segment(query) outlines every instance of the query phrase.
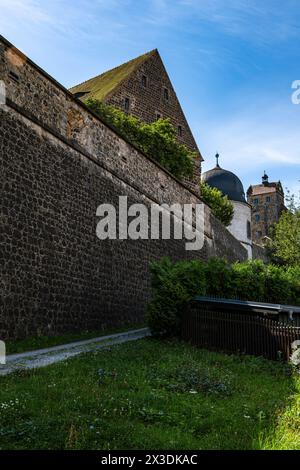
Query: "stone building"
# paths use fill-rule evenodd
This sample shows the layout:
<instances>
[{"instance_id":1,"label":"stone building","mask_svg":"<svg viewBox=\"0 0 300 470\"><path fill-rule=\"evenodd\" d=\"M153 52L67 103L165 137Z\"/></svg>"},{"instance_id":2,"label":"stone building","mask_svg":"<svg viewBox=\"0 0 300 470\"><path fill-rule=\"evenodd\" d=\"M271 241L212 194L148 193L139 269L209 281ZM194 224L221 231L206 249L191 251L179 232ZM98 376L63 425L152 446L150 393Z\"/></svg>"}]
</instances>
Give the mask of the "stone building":
<instances>
[{"instance_id":1,"label":"stone building","mask_svg":"<svg viewBox=\"0 0 300 470\"><path fill-rule=\"evenodd\" d=\"M94 98L116 107L139 118L142 122L150 123L160 118L169 118L171 122L177 131L177 137L179 142L184 144L191 150L196 152L198 156L195 160L195 168L192 189L197 191L201 172L201 163L203 159L192 133L160 55L157 48L128 62L88 80L70 89L74 96L82 100L89 98Z\"/></svg>"},{"instance_id":2,"label":"stone building","mask_svg":"<svg viewBox=\"0 0 300 470\"><path fill-rule=\"evenodd\" d=\"M268 176L265 172L262 178L262 184L250 186L247 192L248 203L252 206L252 237L255 242L259 244L263 244L265 239L270 236L270 230L273 225L278 222L281 214L285 210L284 199L284 193L281 182L269 182Z\"/></svg>"},{"instance_id":3,"label":"stone building","mask_svg":"<svg viewBox=\"0 0 300 470\"><path fill-rule=\"evenodd\" d=\"M252 259L253 255L252 251L251 222L251 207L247 202L245 198L245 194L242 182L240 180L235 174L220 167L218 161L220 155L216 154L217 162L216 167L202 174L202 181L212 187L219 189L230 200L234 207L234 214L232 222L228 229L232 234L247 250L249 259Z\"/></svg>"}]
</instances>

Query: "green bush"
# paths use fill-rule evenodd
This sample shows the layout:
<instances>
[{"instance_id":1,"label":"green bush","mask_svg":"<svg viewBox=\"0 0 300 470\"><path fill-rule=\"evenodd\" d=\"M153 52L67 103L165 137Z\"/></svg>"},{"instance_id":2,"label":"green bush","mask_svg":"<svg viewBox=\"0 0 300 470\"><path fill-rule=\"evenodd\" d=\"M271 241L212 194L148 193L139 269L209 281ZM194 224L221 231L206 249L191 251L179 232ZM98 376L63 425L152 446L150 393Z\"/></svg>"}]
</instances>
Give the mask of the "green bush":
<instances>
[{"instance_id":1,"label":"green bush","mask_svg":"<svg viewBox=\"0 0 300 470\"><path fill-rule=\"evenodd\" d=\"M185 261L174 263L164 257L161 261L151 263L150 268L152 280L152 299L148 305L147 312L147 321L153 333L161 335L176 335L180 333L182 317L189 301L196 296L206 296L256 301L300 305L300 266L287 268L273 265L266 265L261 261L253 261L231 264L224 260L216 258L211 259L206 263L199 260Z\"/></svg>"},{"instance_id":2,"label":"green bush","mask_svg":"<svg viewBox=\"0 0 300 470\"><path fill-rule=\"evenodd\" d=\"M204 203L210 206L213 213L225 226L229 226L231 224L234 214L234 207L230 200L229 200L227 196L223 195L221 191L216 188L210 187L207 183L200 183L201 197Z\"/></svg>"},{"instance_id":3,"label":"green bush","mask_svg":"<svg viewBox=\"0 0 300 470\"><path fill-rule=\"evenodd\" d=\"M164 258L159 262L151 263L150 268L152 279L152 301L148 304L147 314L148 322L151 329L154 334L168 335L171 331L175 335L179 334L181 323L181 318L178 313L183 311L187 302L196 295L205 295L206 291L205 286L205 279L204 266L201 262L195 261L188 262L182 261L174 264L168 258Z\"/></svg>"},{"instance_id":4,"label":"green bush","mask_svg":"<svg viewBox=\"0 0 300 470\"><path fill-rule=\"evenodd\" d=\"M185 177L189 178L193 175L194 163L194 159L197 154L191 151L184 145L178 142L176 136L176 131L169 119L160 119L150 124L143 123L138 119L131 115L129 115L114 107L105 104L98 100L92 99L88 99L84 103L105 122L112 126L125 138L147 155L157 161L175 176L180 179Z\"/></svg>"},{"instance_id":5,"label":"green bush","mask_svg":"<svg viewBox=\"0 0 300 470\"><path fill-rule=\"evenodd\" d=\"M224 260L219 258L212 258L206 263L201 263L204 267L206 286L206 295L220 298L224 298L229 297L233 298L237 295L234 289L234 272L232 266Z\"/></svg>"},{"instance_id":6,"label":"green bush","mask_svg":"<svg viewBox=\"0 0 300 470\"><path fill-rule=\"evenodd\" d=\"M289 283L291 287L291 303L294 305L300 305L300 266L298 265L299 266L288 267L285 271L289 281Z\"/></svg>"},{"instance_id":7,"label":"green bush","mask_svg":"<svg viewBox=\"0 0 300 470\"><path fill-rule=\"evenodd\" d=\"M265 293L265 281L266 267L262 261L254 261L250 262L242 263L237 263L232 266L233 272L233 284L232 289L234 293L233 297L238 299L247 300L251 300L262 301L266 298Z\"/></svg>"}]
</instances>

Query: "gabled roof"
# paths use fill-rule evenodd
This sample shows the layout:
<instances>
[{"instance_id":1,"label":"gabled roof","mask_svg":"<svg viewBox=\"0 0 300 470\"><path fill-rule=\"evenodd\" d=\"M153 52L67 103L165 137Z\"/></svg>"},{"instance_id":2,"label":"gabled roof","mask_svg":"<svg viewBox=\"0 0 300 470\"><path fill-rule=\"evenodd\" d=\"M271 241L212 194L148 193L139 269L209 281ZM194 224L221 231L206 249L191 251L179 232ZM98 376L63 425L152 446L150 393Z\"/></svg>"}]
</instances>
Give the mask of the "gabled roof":
<instances>
[{"instance_id":1,"label":"gabled roof","mask_svg":"<svg viewBox=\"0 0 300 470\"><path fill-rule=\"evenodd\" d=\"M155 49L108 71L71 88L70 90L73 94L80 93L84 93L84 98L94 98L99 100L103 100L106 97L119 85L135 71L140 65L158 51Z\"/></svg>"}]
</instances>

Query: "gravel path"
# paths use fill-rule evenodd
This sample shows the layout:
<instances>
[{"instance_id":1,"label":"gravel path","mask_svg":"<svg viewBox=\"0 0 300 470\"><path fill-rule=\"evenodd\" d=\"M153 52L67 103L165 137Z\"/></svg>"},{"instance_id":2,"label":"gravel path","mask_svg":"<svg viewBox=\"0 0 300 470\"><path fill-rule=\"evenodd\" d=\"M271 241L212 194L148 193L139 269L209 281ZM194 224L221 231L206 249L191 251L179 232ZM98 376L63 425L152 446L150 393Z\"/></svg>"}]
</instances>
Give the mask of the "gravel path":
<instances>
[{"instance_id":1,"label":"gravel path","mask_svg":"<svg viewBox=\"0 0 300 470\"><path fill-rule=\"evenodd\" d=\"M20 354L8 355L6 358L6 365L0 365L0 375L7 375L17 370L32 369L42 367L59 362L63 361L71 357L88 352L106 348L112 345L119 344L130 341L141 339L150 335L150 330L147 328L144 328L115 334L82 341L75 342L49 348L41 349Z\"/></svg>"}]
</instances>

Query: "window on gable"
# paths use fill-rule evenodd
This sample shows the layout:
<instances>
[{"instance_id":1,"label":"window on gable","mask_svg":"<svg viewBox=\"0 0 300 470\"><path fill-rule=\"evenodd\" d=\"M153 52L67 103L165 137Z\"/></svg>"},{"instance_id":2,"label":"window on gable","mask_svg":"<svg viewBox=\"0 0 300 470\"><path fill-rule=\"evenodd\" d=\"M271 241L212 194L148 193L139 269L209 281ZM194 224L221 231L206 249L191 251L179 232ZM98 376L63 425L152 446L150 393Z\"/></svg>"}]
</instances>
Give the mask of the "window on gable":
<instances>
[{"instance_id":1,"label":"window on gable","mask_svg":"<svg viewBox=\"0 0 300 470\"><path fill-rule=\"evenodd\" d=\"M129 98L125 98L124 105L125 111L128 112L129 112L130 108L130 100Z\"/></svg>"},{"instance_id":2,"label":"window on gable","mask_svg":"<svg viewBox=\"0 0 300 470\"><path fill-rule=\"evenodd\" d=\"M164 97L165 101L169 101L169 90L166 88L164 88Z\"/></svg>"},{"instance_id":3,"label":"window on gable","mask_svg":"<svg viewBox=\"0 0 300 470\"><path fill-rule=\"evenodd\" d=\"M148 83L147 82L147 77L144 75L142 75L142 86L145 88L147 88Z\"/></svg>"},{"instance_id":4,"label":"window on gable","mask_svg":"<svg viewBox=\"0 0 300 470\"><path fill-rule=\"evenodd\" d=\"M178 136L181 137L182 135L182 127L180 124L178 127Z\"/></svg>"}]
</instances>

